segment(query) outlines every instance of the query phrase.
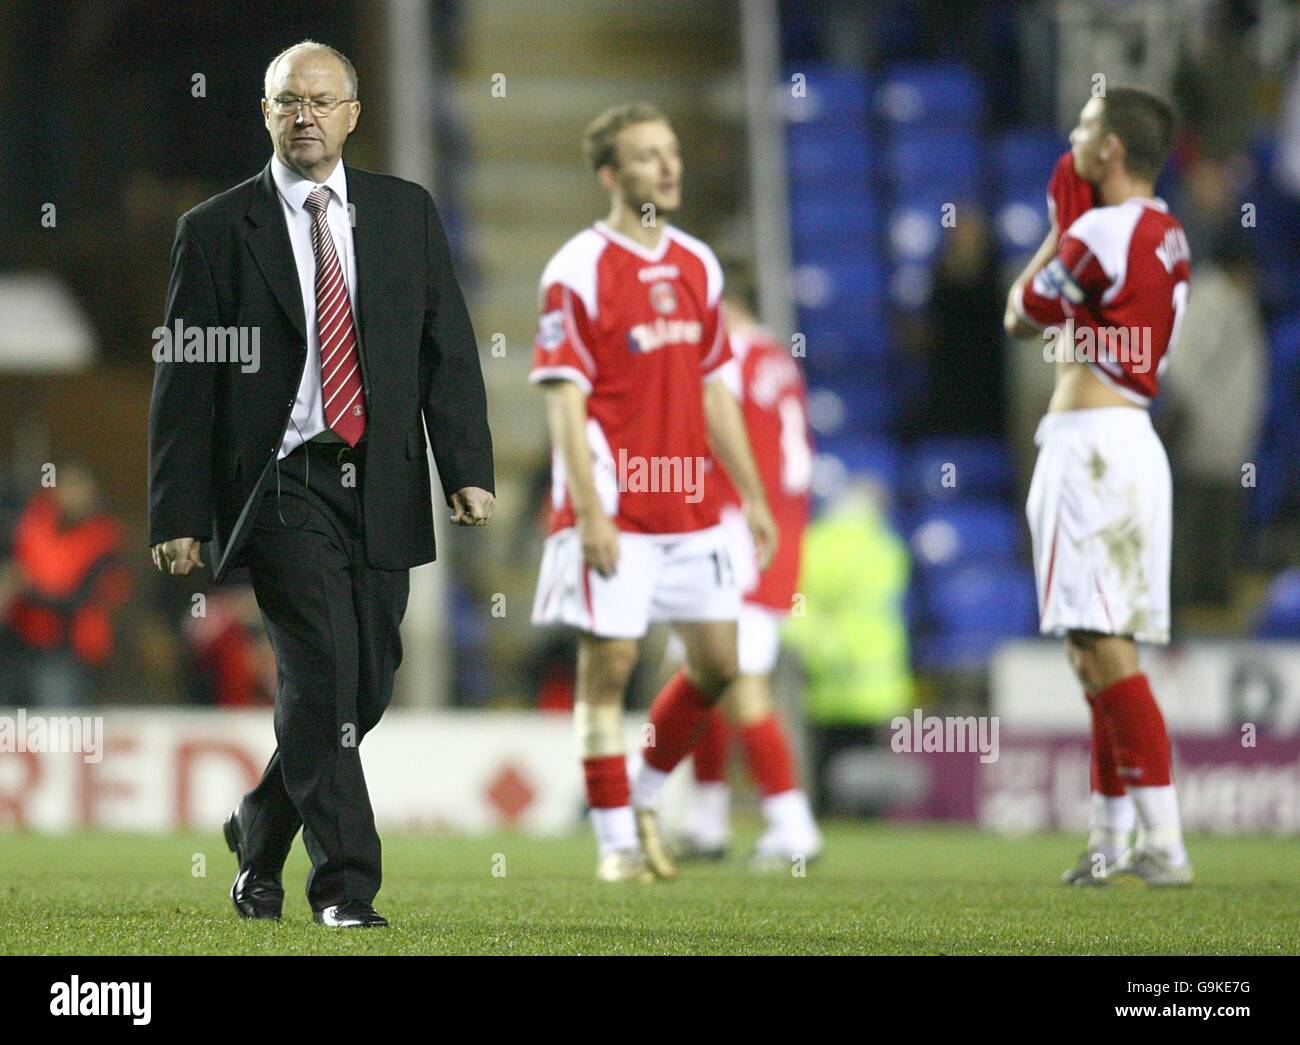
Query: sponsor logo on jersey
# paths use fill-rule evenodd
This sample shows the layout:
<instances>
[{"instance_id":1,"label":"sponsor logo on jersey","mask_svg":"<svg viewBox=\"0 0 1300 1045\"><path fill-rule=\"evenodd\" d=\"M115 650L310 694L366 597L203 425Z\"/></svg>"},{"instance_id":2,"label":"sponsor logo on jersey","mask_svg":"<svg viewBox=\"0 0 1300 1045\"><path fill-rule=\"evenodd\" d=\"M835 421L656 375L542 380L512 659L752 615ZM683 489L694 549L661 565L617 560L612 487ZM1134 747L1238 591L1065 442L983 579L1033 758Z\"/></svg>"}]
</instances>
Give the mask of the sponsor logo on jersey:
<instances>
[{"instance_id":1,"label":"sponsor logo on jersey","mask_svg":"<svg viewBox=\"0 0 1300 1045\"><path fill-rule=\"evenodd\" d=\"M680 272L676 264L661 264L643 268L638 271L638 281L645 283L651 283L661 280L672 280L680 278Z\"/></svg>"},{"instance_id":2,"label":"sponsor logo on jersey","mask_svg":"<svg viewBox=\"0 0 1300 1045\"><path fill-rule=\"evenodd\" d=\"M659 318L651 322L639 324L631 328L628 334L629 350L646 353L655 351L667 345L678 344L699 344L702 338L702 323L694 320L668 320Z\"/></svg>"},{"instance_id":3,"label":"sponsor logo on jersey","mask_svg":"<svg viewBox=\"0 0 1300 1045\"><path fill-rule=\"evenodd\" d=\"M675 288L671 282L661 281L651 285L649 292L650 303L656 312L665 316L670 315L676 311L678 302Z\"/></svg>"},{"instance_id":4,"label":"sponsor logo on jersey","mask_svg":"<svg viewBox=\"0 0 1300 1045\"><path fill-rule=\"evenodd\" d=\"M563 315L559 309L545 313L540 317L537 338L537 343L544 351L553 351L561 345L565 338Z\"/></svg>"}]
</instances>

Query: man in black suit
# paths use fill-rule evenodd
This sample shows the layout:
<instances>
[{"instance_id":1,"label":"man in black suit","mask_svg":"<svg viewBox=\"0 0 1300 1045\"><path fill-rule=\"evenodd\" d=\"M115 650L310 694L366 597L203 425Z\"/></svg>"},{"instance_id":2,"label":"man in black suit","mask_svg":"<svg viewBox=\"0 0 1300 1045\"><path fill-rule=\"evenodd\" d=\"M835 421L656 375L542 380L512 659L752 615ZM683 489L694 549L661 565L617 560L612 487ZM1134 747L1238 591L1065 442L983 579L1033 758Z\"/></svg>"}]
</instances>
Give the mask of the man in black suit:
<instances>
[{"instance_id":1,"label":"man in black suit","mask_svg":"<svg viewBox=\"0 0 1300 1045\"><path fill-rule=\"evenodd\" d=\"M262 173L190 210L178 221L164 328L154 331L156 368L150 416L150 543L157 568L181 576L202 565L200 543L208 539L216 583L246 565L277 657L276 749L258 786L245 796L224 827L240 863L231 898L241 917L279 918L283 899L280 871L300 825L312 865L306 891L317 922L339 926L385 926L372 904L381 882L380 845L359 757L359 742L385 711L402 653L398 630L407 602L409 568L435 558L426 428L453 524L484 525L494 507L491 441L476 341L432 199L417 185L342 164L342 149L360 114L355 71L346 56L308 40L277 56L268 68L262 110L275 154Z\"/></svg>"}]
</instances>

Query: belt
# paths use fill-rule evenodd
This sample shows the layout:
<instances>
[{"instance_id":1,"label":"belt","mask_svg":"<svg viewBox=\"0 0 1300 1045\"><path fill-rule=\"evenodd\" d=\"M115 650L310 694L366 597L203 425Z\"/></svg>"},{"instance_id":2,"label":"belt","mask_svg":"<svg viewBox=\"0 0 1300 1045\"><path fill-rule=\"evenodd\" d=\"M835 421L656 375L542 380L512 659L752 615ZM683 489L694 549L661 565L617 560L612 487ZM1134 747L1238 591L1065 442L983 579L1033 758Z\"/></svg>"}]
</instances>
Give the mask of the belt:
<instances>
[{"instance_id":1,"label":"belt","mask_svg":"<svg viewBox=\"0 0 1300 1045\"><path fill-rule=\"evenodd\" d=\"M310 440L300 445L300 449L304 450L311 455L319 458L323 457L338 463L351 459L364 458L367 447L367 441L363 438L355 447L351 447L344 440Z\"/></svg>"}]
</instances>

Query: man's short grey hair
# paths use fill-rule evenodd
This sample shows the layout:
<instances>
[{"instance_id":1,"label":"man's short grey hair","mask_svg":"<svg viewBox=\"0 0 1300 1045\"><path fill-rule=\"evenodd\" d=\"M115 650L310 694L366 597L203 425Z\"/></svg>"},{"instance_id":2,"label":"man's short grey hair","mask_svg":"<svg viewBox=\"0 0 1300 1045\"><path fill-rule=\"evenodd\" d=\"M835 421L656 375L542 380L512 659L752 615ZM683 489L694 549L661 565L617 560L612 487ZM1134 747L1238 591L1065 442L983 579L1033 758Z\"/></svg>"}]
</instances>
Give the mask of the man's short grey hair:
<instances>
[{"instance_id":1,"label":"man's short grey hair","mask_svg":"<svg viewBox=\"0 0 1300 1045\"><path fill-rule=\"evenodd\" d=\"M272 59L266 70L264 85L264 97L271 98L272 78L279 63L291 54L304 50L319 50L329 53L339 61L344 68L348 82L348 93L350 98L355 99L359 98L359 88L357 75L354 66L346 56L331 46L307 38L287 48Z\"/></svg>"}]
</instances>

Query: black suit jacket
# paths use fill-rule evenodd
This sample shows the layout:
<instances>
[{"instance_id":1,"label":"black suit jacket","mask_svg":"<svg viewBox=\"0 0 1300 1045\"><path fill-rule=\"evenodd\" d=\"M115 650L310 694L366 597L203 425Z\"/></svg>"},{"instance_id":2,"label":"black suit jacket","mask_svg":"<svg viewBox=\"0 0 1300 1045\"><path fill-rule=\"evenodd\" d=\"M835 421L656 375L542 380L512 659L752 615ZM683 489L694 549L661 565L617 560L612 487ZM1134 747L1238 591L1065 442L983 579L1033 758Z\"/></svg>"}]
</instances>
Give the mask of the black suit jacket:
<instances>
[{"instance_id":1,"label":"black suit jacket","mask_svg":"<svg viewBox=\"0 0 1300 1045\"><path fill-rule=\"evenodd\" d=\"M211 541L207 560L217 582L239 565L261 494L274 483L274 465L307 358L307 335L299 279L279 197L268 165L259 175L197 206L178 220L166 306L166 328L259 328L260 367L245 374L238 362L156 362L150 414L149 544L186 536ZM362 491L366 558L372 567L399 570L435 558L431 487L426 454L426 427L445 498L470 485L494 492L492 448L476 340L450 258L445 235L430 195L415 183L346 166L357 269L357 329L367 415L367 457Z\"/></svg>"}]
</instances>

